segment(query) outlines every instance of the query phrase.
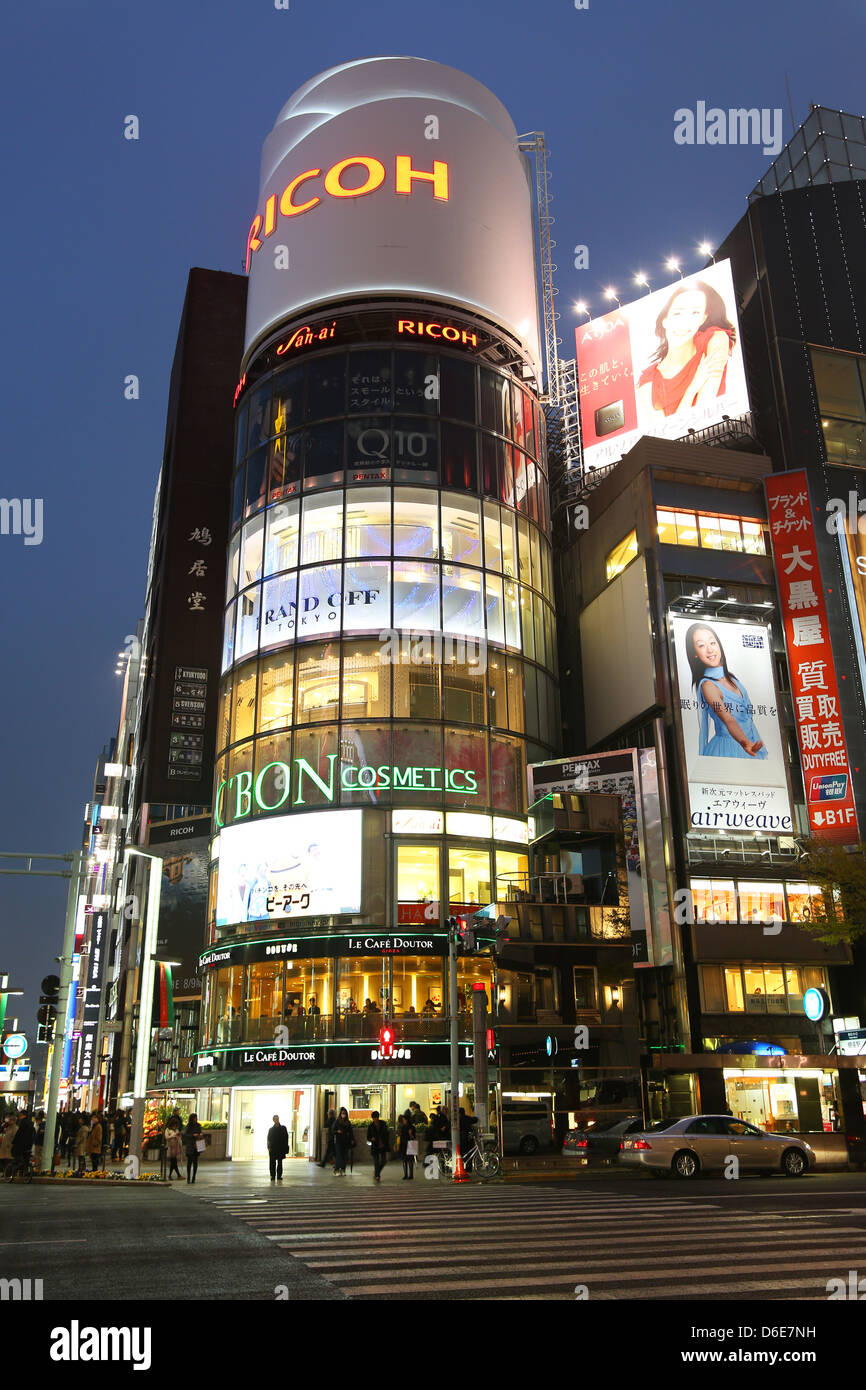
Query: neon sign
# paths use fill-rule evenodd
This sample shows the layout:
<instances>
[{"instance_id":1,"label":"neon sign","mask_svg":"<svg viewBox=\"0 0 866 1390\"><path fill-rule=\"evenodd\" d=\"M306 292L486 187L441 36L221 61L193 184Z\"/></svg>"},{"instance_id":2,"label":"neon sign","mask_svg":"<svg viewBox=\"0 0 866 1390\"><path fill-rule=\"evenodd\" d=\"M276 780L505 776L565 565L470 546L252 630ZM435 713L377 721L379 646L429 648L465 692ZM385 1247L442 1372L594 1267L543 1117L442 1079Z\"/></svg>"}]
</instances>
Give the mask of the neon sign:
<instances>
[{"instance_id":1,"label":"neon sign","mask_svg":"<svg viewBox=\"0 0 866 1390\"><path fill-rule=\"evenodd\" d=\"M223 814L226 794L234 797L233 820L237 822L249 816L255 806L261 812L269 813L278 810L288 802L294 806L305 806L305 778L312 782L327 802L334 803L337 753L327 756L328 770L324 777L304 758L293 758L295 795L292 801L292 766L278 759L263 766L254 779L251 771L245 769L220 783L216 795L215 822L220 829L224 826ZM478 795L477 774L471 769L412 766L381 765L377 767L347 764L340 767L339 785L349 791L383 792L388 790L457 792L468 795ZM264 786L270 773L278 796L272 803L265 800Z\"/></svg>"},{"instance_id":2,"label":"neon sign","mask_svg":"<svg viewBox=\"0 0 866 1390\"><path fill-rule=\"evenodd\" d=\"M443 325L437 322L400 318L397 324L397 334L402 335L424 336L451 342L459 342L465 345L478 346L477 335L473 332L450 325Z\"/></svg>"},{"instance_id":3,"label":"neon sign","mask_svg":"<svg viewBox=\"0 0 866 1390\"><path fill-rule=\"evenodd\" d=\"M356 198L376 191L386 181L385 165L373 156L359 155L341 160L332 165L325 174L318 168L306 170L293 178L279 194L271 194L266 201L264 211L255 215L250 227L246 243L245 270L249 271L252 255L260 249L265 239L275 232L280 217L285 219L306 213L322 202L321 196L317 192L307 197L299 191L304 184L322 178L324 192L332 198ZM432 183L434 199L444 201L449 199L448 164L434 159L432 172L417 170L412 167L411 156L397 154L395 162L395 193L410 196L415 180ZM355 166L367 175L358 187L345 187L343 181L344 172Z\"/></svg>"}]
</instances>

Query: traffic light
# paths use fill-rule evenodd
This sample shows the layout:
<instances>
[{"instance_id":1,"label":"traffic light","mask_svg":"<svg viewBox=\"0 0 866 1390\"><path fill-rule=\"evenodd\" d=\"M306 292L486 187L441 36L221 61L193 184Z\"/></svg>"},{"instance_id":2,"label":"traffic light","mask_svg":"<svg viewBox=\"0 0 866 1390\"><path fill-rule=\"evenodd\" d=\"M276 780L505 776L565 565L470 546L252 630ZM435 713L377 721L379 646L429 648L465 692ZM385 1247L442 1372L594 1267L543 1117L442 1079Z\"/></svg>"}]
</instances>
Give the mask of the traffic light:
<instances>
[{"instance_id":1,"label":"traffic light","mask_svg":"<svg viewBox=\"0 0 866 1390\"><path fill-rule=\"evenodd\" d=\"M390 1025L383 1025L379 1031L379 1044L381 1055L383 1059L393 1057L394 1031Z\"/></svg>"},{"instance_id":2,"label":"traffic light","mask_svg":"<svg viewBox=\"0 0 866 1390\"><path fill-rule=\"evenodd\" d=\"M38 1026L37 1035L37 1043L49 1043L53 1037L54 1025L57 1013L57 1007L60 982L59 977L55 975L50 975L45 977L41 983L40 1007L37 1013Z\"/></svg>"},{"instance_id":3,"label":"traffic light","mask_svg":"<svg viewBox=\"0 0 866 1390\"><path fill-rule=\"evenodd\" d=\"M494 951L496 955L499 955L508 943L507 930L512 918L499 915L496 920L493 930L494 936Z\"/></svg>"}]
</instances>

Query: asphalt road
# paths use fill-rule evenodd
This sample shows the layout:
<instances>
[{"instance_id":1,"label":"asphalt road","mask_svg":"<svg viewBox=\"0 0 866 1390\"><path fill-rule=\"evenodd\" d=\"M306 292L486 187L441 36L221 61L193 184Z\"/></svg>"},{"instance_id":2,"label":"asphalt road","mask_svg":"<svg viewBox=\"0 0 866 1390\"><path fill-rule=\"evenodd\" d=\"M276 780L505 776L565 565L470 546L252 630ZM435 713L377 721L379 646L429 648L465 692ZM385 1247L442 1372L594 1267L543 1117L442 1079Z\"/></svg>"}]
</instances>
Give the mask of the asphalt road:
<instances>
[{"instance_id":1,"label":"asphalt road","mask_svg":"<svg viewBox=\"0 0 866 1390\"><path fill-rule=\"evenodd\" d=\"M0 1278L42 1278L44 1300L272 1300L276 1297L298 1300L573 1300L582 1288L591 1300L827 1300L827 1281L856 1269L866 1275L866 1175L847 1173L727 1181L705 1177L691 1183L585 1176L578 1181L455 1185L441 1181L400 1181L400 1165L389 1165L381 1185L373 1185L369 1168L340 1179L307 1165L288 1165L286 1182L272 1185L261 1165L201 1165L197 1185L175 1184L173 1188L0 1185Z\"/></svg>"}]
</instances>

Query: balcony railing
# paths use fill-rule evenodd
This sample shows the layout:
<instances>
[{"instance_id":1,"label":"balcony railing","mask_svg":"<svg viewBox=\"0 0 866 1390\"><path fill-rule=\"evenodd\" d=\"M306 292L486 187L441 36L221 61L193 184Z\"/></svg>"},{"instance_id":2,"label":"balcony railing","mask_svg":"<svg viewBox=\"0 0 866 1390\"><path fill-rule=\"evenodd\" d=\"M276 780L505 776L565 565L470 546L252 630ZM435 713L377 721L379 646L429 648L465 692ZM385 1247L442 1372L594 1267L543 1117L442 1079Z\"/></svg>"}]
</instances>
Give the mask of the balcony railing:
<instances>
[{"instance_id":1,"label":"balcony railing","mask_svg":"<svg viewBox=\"0 0 866 1390\"><path fill-rule=\"evenodd\" d=\"M396 1044L416 1042L441 1042L450 1039L450 1017L435 1015L398 1016L390 1019L380 1013L359 1013L318 1014L284 1018L279 1015L263 1015L245 1019L240 1013L233 1018L218 1020L213 1040L208 1046L230 1046L248 1043L276 1045L278 1038L288 1045L350 1041L377 1043L380 1029L386 1022L393 1030ZM472 1011L467 1009L458 1015L458 1034L461 1039L472 1039Z\"/></svg>"}]
</instances>

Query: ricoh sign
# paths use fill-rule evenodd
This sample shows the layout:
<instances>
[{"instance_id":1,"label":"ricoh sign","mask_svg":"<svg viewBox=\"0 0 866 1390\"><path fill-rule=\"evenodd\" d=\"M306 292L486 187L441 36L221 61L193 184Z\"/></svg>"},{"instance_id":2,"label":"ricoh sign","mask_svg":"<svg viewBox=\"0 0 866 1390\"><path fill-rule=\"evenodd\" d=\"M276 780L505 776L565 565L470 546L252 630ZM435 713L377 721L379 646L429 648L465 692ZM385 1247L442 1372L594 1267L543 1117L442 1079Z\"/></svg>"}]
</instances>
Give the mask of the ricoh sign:
<instances>
[{"instance_id":1,"label":"ricoh sign","mask_svg":"<svg viewBox=\"0 0 866 1390\"><path fill-rule=\"evenodd\" d=\"M326 303L376 294L410 294L478 311L520 340L536 369L540 356L535 281L530 178L514 124L498 99L477 81L454 69L421 59L385 57L337 66L310 80L288 100L263 147L259 197L246 234L246 261L249 277L245 364L268 331L285 319ZM403 334L427 340L438 336L432 316Z\"/></svg>"}]
</instances>

